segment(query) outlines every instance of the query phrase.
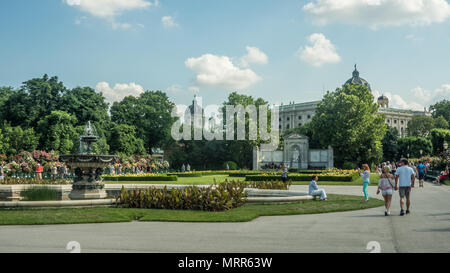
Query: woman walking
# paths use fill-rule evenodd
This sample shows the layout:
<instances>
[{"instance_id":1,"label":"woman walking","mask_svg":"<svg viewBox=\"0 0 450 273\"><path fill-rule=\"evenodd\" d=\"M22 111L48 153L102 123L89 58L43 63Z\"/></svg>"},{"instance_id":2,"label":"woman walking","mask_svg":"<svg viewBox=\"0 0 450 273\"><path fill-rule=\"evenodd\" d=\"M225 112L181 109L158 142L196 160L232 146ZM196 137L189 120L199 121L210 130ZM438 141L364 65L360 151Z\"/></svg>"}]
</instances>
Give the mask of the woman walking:
<instances>
[{"instance_id":1,"label":"woman walking","mask_svg":"<svg viewBox=\"0 0 450 273\"><path fill-rule=\"evenodd\" d=\"M361 172L361 169L358 169L358 171L361 176L363 180L363 191L365 199L365 203L369 201L369 195L367 189L367 188L370 183L370 169L368 165L369 164L363 164L362 166L364 170L364 172Z\"/></svg>"},{"instance_id":2,"label":"woman walking","mask_svg":"<svg viewBox=\"0 0 450 273\"><path fill-rule=\"evenodd\" d=\"M390 168L387 166L385 166L381 175L380 176L377 192L377 194L379 194L381 190L383 197L385 201L385 216L391 215L390 214L390 207L395 183L394 177L390 172Z\"/></svg>"},{"instance_id":3,"label":"woman walking","mask_svg":"<svg viewBox=\"0 0 450 273\"><path fill-rule=\"evenodd\" d=\"M283 165L282 170L282 179L283 183L286 183L287 181L287 171L288 173L287 167Z\"/></svg>"}]
</instances>

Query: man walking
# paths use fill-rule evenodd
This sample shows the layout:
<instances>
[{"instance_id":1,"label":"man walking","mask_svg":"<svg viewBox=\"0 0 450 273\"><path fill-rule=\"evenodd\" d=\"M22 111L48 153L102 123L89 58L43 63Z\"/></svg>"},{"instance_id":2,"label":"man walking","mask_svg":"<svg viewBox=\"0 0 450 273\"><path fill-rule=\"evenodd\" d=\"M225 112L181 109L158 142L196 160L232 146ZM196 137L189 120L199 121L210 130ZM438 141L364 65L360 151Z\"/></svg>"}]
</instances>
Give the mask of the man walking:
<instances>
[{"instance_id":1,"label":"man walking","mask_svg":"<svg viewBox=\"0 0 450 273\"><path fill-rule=\"evenodd\" d=\"M419 182L419 187L424 187L424 180L426 175L427 169L427 168L423 163L422 161L419 161L419 165L418 163L417 167Z\"/></svg>"},{"instance_id":2,"label":"man walking","mask_svg":"<svg viewBox=\"0 0 450 273\"><path fill-rule=\"evenodd\" d=\"M413 169L408 166L408 160L403 157L400 161L401 165L402 166L398 167L395 173L395 190L399 190L400 200L400 205L401 209L400 216L402 216L405 214L404 207L404 200L406 196L406 214L410 214L410 196L411 188L414 187L415 178L415 174Z\"/></svg>"}]
</instances>

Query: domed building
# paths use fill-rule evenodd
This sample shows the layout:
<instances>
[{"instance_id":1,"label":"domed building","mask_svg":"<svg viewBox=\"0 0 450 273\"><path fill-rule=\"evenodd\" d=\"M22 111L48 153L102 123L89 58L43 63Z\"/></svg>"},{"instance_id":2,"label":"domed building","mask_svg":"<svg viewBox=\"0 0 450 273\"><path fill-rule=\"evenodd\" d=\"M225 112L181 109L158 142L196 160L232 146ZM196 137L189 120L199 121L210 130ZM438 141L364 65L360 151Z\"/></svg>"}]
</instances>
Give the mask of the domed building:
<instances>
[{"instance_id":1,"label":"domed building","mask_svg":"<svg viewBox=\"0 0 450 273\"><path fill-rule=\"evenodd\" d=\"M361 84L367 86L369 90L370 91L372 92L370 85L365 79L359 77L359 72L357 69L356 65L355 63L355 68L352 74L352 78L346 81L344 85L351 84Z\"/></svg>"},{"instance_id":2,"label":"domed building","mask_svg":"<svg viewBox=\"0 0 450 273\"><path fill-rule=\"evenodd\" d=\"M280 130L282 134L287 130L301 126L307 122L311 121L318 103L320 101L314 101L308 102L299 103L291 102L287 105L282 104L279 108L279 114ZM407 136L407 124L414 116L421 115L431 116L430 112L425 109L422 111L418 111L402 109L392 108L389 107L389 98L383 94L376 100L380 107L378 111L386 116L386 124L391 127L397 128L397 129L401 138ZM369 82L360 77L360 73L355 65L352 77L345 82L344 86L348 84L362 84L368 87L369 90L372 91Z\"/></svg>"},{"instance_id":3,"label":"domed building","mask_svg":"<svg viewBox=\"0 0 450 273\"><path fill-rule=\"evenodd\" d=\"M389 99L385 96L383 95L379 97L377 101L377 103L381 106L379 107L388 108L389 106Z\"/></svg>"},{"instance_id":4,"label":"domed building","mask_svg":"<svg viewBox=\"0 0 450 273\"><path fill-rule=\"evenodd\" d=\"M284 148L281 150L271 151L265 151L255 147L253 151L253 170L259 170L268 166L284 164L293 168L304 169L309 169L320 168L327 169L333 167L333 150L331 146L326 149L310 149L309 144L309 138L294 133L284 137ZM292 101L286 105L281 104L279 108L279 126L281 134L284 134L286 130L302 126L304 124L311 121L314 115L319 101L296 103ZM422 115L431 116L430 112L426 111L419 111L391 108L389 106L389 98L382 94L377 100L379 107L378 111L385 116L385 120L387 125L398 130L400 137L407 137L407 126L409 121L415 116ZM350 79L345 82L344 86L348 84L363 84L371 91L370 84L359 76L359 72L355 64L355 68Z\"/></svg>"}]
</instances>

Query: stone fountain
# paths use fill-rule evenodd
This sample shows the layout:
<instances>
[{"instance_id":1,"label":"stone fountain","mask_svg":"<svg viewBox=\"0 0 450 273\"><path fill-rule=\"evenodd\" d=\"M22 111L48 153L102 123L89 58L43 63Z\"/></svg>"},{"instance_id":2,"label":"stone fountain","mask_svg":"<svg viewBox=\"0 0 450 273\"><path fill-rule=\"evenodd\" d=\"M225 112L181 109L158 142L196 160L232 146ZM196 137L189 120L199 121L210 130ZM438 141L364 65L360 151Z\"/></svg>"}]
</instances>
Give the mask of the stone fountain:
<instances>
[{"instance_id":1,"label":"stone fountain","mask_svg":"<svg viewBox=\"0 0 450 273\"><path fill-rule=\"evenodd\" d=\"M65 163L74 170L75 176L71 192L69 195L70 199L75 200L98 199L102 199L107 197L105 186L101 177L104 168L111 164L113 164L117 162L118 157L114 155L97 155L92 153L92 144L98 141L98 137L94 126L89 121L85 128L83 133L80 137L80 145L79 154L71 155L62 155L59 157L60 161Z\"/></svg>"}]
</instances>

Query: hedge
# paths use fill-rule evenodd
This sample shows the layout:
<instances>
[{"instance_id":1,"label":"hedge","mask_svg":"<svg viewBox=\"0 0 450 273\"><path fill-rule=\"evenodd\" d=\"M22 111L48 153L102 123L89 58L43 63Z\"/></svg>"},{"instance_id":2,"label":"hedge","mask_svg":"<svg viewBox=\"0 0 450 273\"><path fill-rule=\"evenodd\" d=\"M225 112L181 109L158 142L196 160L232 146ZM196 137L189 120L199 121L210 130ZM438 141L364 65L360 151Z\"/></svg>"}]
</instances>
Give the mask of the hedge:
<instances>
[{"instance_id":1,"label":"hedge","mask_svg":"<svg viewBox=\"0 0 450 273\"><path fill-rule=\"evenodd\" d=\"M202 173L169 173L166 175L170 176L185 177L201 177L203 176Z\"/></svg>"},{"instance_id":2,"label":"hedge","mask_svg":"<svg viewBox=\"0 0 450 273\"><path fill-rule=\"evenodd\" d=\"M119 177L104 177L104 181L113 181L117 182L122 181L176 181L178 180L177 176L121 176Z\"/></svg>"},{"instance_id":3,"label":"hedge","mask_svg":"<svg viewBox=\"0 0 450 273\"><path fill-rule=\"evenodd\" d=\"M278 181L282 180L281 174L279 175L247 175L246 177L246 181ZM349 182L354 181L352 180L356 177L351 175L345 176L339 176L323 175L319 175L319 179L322 181L330 181ZM288 177L287 180L294 181L311 181L312 177L311 175L289 175L288 173Z\"/></svg>"}]
</instances>

